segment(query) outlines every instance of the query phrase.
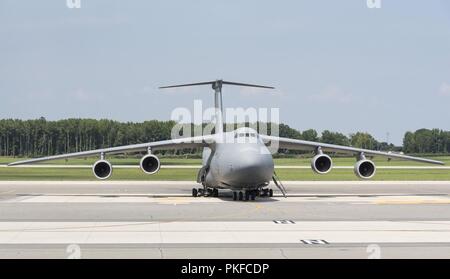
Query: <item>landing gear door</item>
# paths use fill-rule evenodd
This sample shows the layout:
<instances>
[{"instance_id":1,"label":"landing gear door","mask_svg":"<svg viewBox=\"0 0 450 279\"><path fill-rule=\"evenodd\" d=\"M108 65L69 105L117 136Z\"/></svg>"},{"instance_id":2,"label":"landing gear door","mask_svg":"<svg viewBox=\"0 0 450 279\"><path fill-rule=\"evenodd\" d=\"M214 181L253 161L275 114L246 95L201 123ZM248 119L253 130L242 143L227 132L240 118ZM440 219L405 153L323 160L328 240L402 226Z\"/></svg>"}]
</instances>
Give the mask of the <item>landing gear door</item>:
<instances>
[{"instance_id":1,"label":"landing gear door","mask_svg":"<svg viewBox=\"0 0 450 279\"><path fill-rule=\"evenodd\" d=\"M197 183L199 183L203 184L206 178L208 168L207 166L203 166L199 171L197 177Z\"/></svg>"}]
</instances>

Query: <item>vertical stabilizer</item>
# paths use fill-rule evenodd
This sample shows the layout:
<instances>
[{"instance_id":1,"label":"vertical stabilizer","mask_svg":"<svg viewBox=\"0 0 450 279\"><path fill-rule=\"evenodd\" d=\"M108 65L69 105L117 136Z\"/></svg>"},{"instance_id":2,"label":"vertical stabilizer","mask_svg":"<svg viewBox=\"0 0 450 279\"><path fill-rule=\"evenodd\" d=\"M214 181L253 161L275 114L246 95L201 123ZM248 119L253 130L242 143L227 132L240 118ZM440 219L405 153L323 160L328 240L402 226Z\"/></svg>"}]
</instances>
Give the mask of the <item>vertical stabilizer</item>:
<instances>
[{"instance_id":1,"label":"vertical stabilizer","mask_svg":"<svg viewBox=\"0 0 450 279\"><path fill-rule=\"evenodd\" d=\"M207 85L212 85L212 89L213 89L215 93L214 100L216 113L216 117L215 130L216 134L223 134L223 118L222 87L224 84L229 85L260 88L270 89L274 89L274 87L264 86L251 84L232 82L220 80L214 80L216 81L202 82L198 83L184 84L168 86L158 87L161 89L172 88L192 86Z\"/></svg>"}]
</instances>

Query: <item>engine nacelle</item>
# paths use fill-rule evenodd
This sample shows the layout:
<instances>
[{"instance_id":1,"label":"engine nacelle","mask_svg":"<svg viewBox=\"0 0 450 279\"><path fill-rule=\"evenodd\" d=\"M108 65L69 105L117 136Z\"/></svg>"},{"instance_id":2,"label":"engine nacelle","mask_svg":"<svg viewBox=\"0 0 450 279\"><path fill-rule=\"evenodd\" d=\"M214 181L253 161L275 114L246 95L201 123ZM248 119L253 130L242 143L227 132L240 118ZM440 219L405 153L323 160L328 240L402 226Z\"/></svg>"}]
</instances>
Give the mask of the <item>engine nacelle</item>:
<instances>
[{"instance_id":1,"label":"engine nacelle","mask_svg":"<svg viewBox=\"0 0 450 279\"><path fill-rule=\"evenodd\" d=\"M108 179L112 174L112 170L113 170L112 166L108 161L104 160L100 160L96 162L95 162L92 169L93 169L93 172L96 178L103 180Z\"/></svg>"},{"instance_id":2,"label":"engine nacelle","mask_svg":"<svg viewBox=\"0 0 450 279\"><path fill-rule=\"evenodd\" d=\"M331 171L333 163L331 157L325 154L318 154L312 158L311 163L311 167L313 171L319 174L325 174Z\"/></svg>"},{"instance_id":3,"label":"engine nacelle","mask_svg":"<svg viewBox=\"0 0 450 279\"><path fill-rule=\"evenodd\" d=\"M141 159L140 163L140 167L143 172L147 174L154 174L158 172L160 168L160 161L157 156L156 156L152 154L148 154Z\"/></svg>"},{"instance_id":4,"label":"engine nacelle","mask_svg":"<svg viewBox=\"0 0 450 279\"><path fill-rule=\"evenodd\" d=\"M365 159L361 160L360 160L355 164L354 169L355 174L360 178L365 179L369 179L373 177L375 175L376 171L376 167L374 163L370 160Z\"/></svg>"}]
</instances>

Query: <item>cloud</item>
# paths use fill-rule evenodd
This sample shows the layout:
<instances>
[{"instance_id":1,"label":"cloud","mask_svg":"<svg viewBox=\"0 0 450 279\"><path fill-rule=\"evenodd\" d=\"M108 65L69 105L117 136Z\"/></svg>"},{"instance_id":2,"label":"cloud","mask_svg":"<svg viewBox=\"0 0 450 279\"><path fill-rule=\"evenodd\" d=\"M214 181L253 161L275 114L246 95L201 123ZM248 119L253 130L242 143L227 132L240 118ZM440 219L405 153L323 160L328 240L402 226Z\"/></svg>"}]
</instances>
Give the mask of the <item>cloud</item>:
<instances>
[{"instance_id":1,"label":"cloud","mask_svg":"<svg viewBox=\"0 0 450 279\"><path fill-rule=\"evenodd\" d=\"M315 94L308 96L308 99L315 102L322 102L333 103L348 104L353 103L355 100L354 96L350 93L346 92L339 87L334 85L327 87L323 90Z\"/></svg>"},{"instance_id":2,"label":"cloud","mask_svg":"<svg viewBox=\"0 0 450 279\"><path fill-rule=\"evenodd\" d=\"M440 96L450 97L450 84L446 83L448 82L443 82L439 88L438 93L439 97Z\"/></svg>"}]
</instances>

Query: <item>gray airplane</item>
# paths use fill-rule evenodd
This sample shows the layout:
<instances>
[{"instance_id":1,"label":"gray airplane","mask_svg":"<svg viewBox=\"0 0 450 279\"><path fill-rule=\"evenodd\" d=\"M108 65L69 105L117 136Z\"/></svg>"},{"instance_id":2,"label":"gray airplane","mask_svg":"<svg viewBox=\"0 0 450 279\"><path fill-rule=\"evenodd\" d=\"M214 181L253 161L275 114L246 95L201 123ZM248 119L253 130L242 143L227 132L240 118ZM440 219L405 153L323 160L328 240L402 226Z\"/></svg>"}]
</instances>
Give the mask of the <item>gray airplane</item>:
<instances>
[{"instance_id":1,"label":"gray airplane","mask_svg":"<svg viewBox=\"0 0 450 279\"><path fill-rule=\"evenodd\" d=\"M318 174L325 174L331 171L333 165L331 157L324 152L342 153L350 154L356 157L354 172L360 179L370 179L375 175L376 165L366 157L381 156L391 159L401 159L427 163L443 165L440 161L414 157L396 153L384 152L330 144L271 136L260 134L253 129L245 127L237 129L231 132L223 132L222 85L230 85L274 89L273 87L216 80L216 81L160 87L161 88L171 88L188 86L211 85L215 93L215 134L177 139L107 148L38 158L10 163L9 166L13 166L34 163L51 160L78 157L99 156L99 160L92 167L95 177L103 180L108 178L112 175L113 167L105 158L106 155L137 152L148 152L140 161L140 167L145 174L154 174L158 172L161 166L160 161L153 151L160 150L192 148L203 148L202 166L198 173L197 180L203 187L192 189L192 196L218 196L218 189L230 189L233 193L233 200L254 200L256 196L273 196L273 190L267 187L272 180L286 198L286 191L281 182L275 174L272 155L268 148L271 144L276 143L280 149L304 150L313 152L314 156L311 161L311 169Z\"/></svg>"}]
</instances>

